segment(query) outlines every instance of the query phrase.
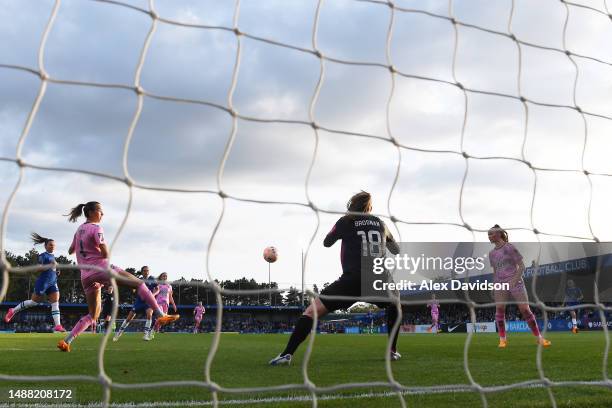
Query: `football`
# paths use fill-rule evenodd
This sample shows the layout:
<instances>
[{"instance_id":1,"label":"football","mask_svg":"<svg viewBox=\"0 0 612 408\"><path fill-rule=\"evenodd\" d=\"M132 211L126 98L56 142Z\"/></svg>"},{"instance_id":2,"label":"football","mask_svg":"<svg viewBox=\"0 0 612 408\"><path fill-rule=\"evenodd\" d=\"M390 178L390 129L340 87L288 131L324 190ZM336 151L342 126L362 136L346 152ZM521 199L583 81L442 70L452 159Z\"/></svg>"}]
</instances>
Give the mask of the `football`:
<instances>
[{"instance_id":1,"label":"football","mask_svg":"<svg viewBox=\"0 0 612 408\"><path fill-rule=\"evenodd\" d=\"M266 261L270 263L274 263L277 259L278 255L277 250L275 247L271 246L264 248L263 256Z\"/></svg>"}]
</instances>

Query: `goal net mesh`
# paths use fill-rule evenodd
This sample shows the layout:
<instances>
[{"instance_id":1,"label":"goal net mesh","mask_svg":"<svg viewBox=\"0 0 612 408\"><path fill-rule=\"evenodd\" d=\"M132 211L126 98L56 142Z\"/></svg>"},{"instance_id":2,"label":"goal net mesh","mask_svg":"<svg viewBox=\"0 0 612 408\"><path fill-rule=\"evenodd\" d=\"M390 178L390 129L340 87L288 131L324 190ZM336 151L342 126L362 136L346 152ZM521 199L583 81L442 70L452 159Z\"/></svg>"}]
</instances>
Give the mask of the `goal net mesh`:
<instances>
[{"instance_id":1,"label":"goal net mesh","mask_svg":"<svg viewBox=\"0 0 612 408\"><path fill-rule=\"evenodd\" d=\"M597 241L591 207L596 181L612 175L591 169L585 163L585 155L589 146L589 120L612 121L612 114L580 107L578 94L582 77L581 63L587 62L605 70L612 70L612 60L576 52L567 48L568 24L575 12L589 13L604 24L612 24L612 15L606 1L576 2L561 0L558 5L565 14L560 48L523 40L513 33L513 20L520 2L510 0L506 31L501 31L462 20L455 16L453 0L448 2L445 14L422 9L405 7L399 1L355 0L387 11L385 62L349 60L322 51L318 43L321 11L329 2L313 0L312 7L316 9L309 47L303 47L249 33L239 25L240 1L235 1L232 24L228 26L207 25L167 18L156 10L155 0L150 0L146 8L118 0L96 0L106 6L116 8L116 13L137 12L150 17L150 25L140 52L133 82L126 84L73 80L50 75L45 68L45 53L48 38L62 4L60 0L56 0L46 23L38 51L38 67L33 67L0 63L0 70L17 70L36 76L39 81L38 92L22 130L14 156L0 158L18 167L18 179L4 206L1 225L2 281L0 301L6 296L10 275L25 274L37 269L11 267L5 256L7 223L11 215L11 206L28 169L57 172L82 173L115 181L129 190L129 199L125 216L117 234L120 235L131 213L133 190L137 189L183 193L209 194L220 197L223 204L206 251L206 269L210 288L216 293L216 328L204 367L202 381L169 381L149 383L119 383L110 378L105 369L104 358L110 332L101 339L98 354L98 376L67 375L63 376L0 375L0 379L7 381L78 381L99 382L104 390L103 406L110 404L112 390L157 387L199 386L212 391L212 405L218 406L220 394L250 394L264 392L296 391L309 393L313 407L326 394L344 390L383 387L396 394L402 406L407 406L410 393L456 392L460 391L478 393L484 407L488 406L488 394L527 387L542 387L546 389L552 406L557 406L553 387L586 385L612 387L607 368L610 342L605 313L610 310L595 294L595 302L582 306L599 311L605 338L601 379L596 381L553 381L547 377L542 358L542 347L538 346L535 363L539 376L533 380L488 387L478 383L470 371L470 344L474 333L467 333L462 360L468 383L417 387L405 385L395 379L388 355L385 362L387 382L345 383L322 387L313 382L309 373L309 363L316 335L314 329L305 345L306 351L301 366L304 383L279 385L270 387L231 388L215 382L210 370L220 343L223 297L240 294L269 294L270 290L248 291L225 290L214 282L215 275L210 269L210 253L229 200L248 204L296 206L311 211L318 224L305 255L306 260L319 227L321 214L343 215L341 211L325 209L311 197L311 176L318 156L321 132L373 140L396 149L395 176L386 201L386 211L376 214L390 220L398 232L400 226L446 225L464 229L476 240L476 234L487 230L471 226L465 214L465 186L471 167L480 162L513 161L532 173L532 179L529 227L507 227L511 231L521 230L533 233L538 241L543 237ZM123 176L63 167L41 166L24 160L22 150L50 83L70 87L92 87L133 91L136 96L136 106L123 145ZM141 183L128 172L128 152L145 104L152 99L182 104L205 105L225 113L231 120L231 128L217 169L215 190L162 187ZM312 130L314 149L303 185L306 201L262 200L233 195L224 185L224 171L236 137L239 121L298 125ZM229 89L225 103L202 99L193 99L152 92L142 85L141 78L151 45L156 39L156 30L163 25L179 26L191 30L221 31L235 35L236 50ZM234 97L239 75L245 39L304 54L318 61L317 81L311 93L307 120L275 119L242 114L235 108ZM457 150L427 148L407 143L395 133L390 122L391 108L400 78L433 83L456 90L461 94L461 125L455 131L461 140ZM323 125L315 114L321 91L330 80L326 75L333 64L373 68L388 76L390 87L386 105L386 132L382 134L355 132ZM451 155L464 163L457 206L460 222L412 221L391 209L403 162L408 154L440 155L440 161ZM398 16L415 15L445 24L451 29L453 49L451 66L452 80L403 71L395 65L391 53ZM470 101L480 94L516 102L522 111L522 147L520 157L479 155L465 147L464 138L470 114ZM587 235L564 234L539 228L534 215L534 205L540 190L539 180L549 173L574 174L588 182ZM526 146L538 137L529 132L530 112L538 108L557 109L560 115L578 115L582 123L580 167L573 169L548 167L534 164L525 154ZM510 41L516 49L516 75L513 92L471 87L462 80L458 67L462 37L470 30L485 34L492 41ZM550 53L567 60L572 68L571 104L553 103L526 96L523 90L524 55L533 52ZM567 310L571 308L550 307L536 298L530 300L531 306L538 309L546 321L547 312ZM491 308L494 304L478 304L467 299L452 301L466 305L475 324L477 308ZM306 295L311 301L320 294L308 290ZM413 305L414 301L396 299L397 304ZM109 270L115 286L114 272ZM309 272L304 260L306 277ZM399 330L399 320L393 330ZM607 148L612 146L608 139Z\"/></svg>"}]
</instances>

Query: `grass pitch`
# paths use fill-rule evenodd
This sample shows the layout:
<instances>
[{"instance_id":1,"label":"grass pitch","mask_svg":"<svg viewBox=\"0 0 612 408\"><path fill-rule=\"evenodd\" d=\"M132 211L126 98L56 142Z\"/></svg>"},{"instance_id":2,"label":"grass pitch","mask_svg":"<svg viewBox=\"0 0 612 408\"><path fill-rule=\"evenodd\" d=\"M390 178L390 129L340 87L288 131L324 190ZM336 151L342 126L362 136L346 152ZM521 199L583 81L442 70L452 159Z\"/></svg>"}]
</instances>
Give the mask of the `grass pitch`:
<instances>
[{"instance_id":1,"label":"grass pitch","mask_svg":"<svg viewBox=\"0 0 612 408\"><path fill-rule=\"evenodd\" d=\"M158 334L153 342L143 342L141 334L126 334L116 343L109 342L105 356L106 371L115 383L136 383L160 381L204 380L204 365L212 339L212 334ZM210 372L215 383L228 388L268 386L303 383L301 366L305 346L301 347L290 367L269 367L266 362L282 350L287 340L288 335L253 335L223 334ZM97 351L102 335L84 334L76 340L71 353L61 353L54 347L61 335L41 334L2 334L0 338L0 373L4 375L84 375L97 376ZM385 335L317 335L314 351L308 369L310 380L320 387L352 382L387 381L384 361ZM392 364L395 379L405 386L427 386L445 384L469 384L468 378L463 367L464 334L416 335L400 335L399 348L404 358ZM474 380L484 386L501 385L540 378L536 367L536 344L531 334L510 333L508 349L498 350L496 334L475 334L469 350L469 366ZM601 380L605 340L603 332L586 332L575 335L568 333L549 333L547 337L553 342L552 347L543 351L544 374L553 381L576 380ZM185 406L192 402L193 406L210 404L211 393L193 385L129 390L113 388L112 403L119 407L131 403L147 406ZM367 387L322 394L319 407L400 407L399 399L385 387ZM310 407L309 393L294 390L281 392L219 393L220 402L249 407ZM612 389L592 386L556 387L553 392L559 407L612 407ZM75 402L86 404L102 400L102 390L99 383L77 381L34 383L1 381L0 407L5 403L8 389L31 388L75 389ZM547 407L552 406L545 388L531 388L487 394L489 407ZM406 394L405 399L409 407L465 407L482 406L479 395L472 392L451 392L432 394Z\"/></svg>"}]
</instances>

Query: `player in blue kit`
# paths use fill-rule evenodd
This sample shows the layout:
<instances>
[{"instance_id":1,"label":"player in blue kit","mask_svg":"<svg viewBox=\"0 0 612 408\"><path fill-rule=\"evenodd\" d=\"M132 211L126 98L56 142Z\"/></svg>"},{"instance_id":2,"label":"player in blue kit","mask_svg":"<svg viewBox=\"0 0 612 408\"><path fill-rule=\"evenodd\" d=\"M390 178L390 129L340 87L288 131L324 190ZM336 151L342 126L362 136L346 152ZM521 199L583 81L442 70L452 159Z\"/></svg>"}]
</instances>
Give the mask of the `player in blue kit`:
<instances>
[{"instance_id":1,"label":"player in blue kit","mask_svg":"<svg viewBox=\"0 0 612 408\"><path fill-rule=\"evenodd\" d=\"M34 244L44 244L45 252L39 255L37 262L41 265L49 265L49 268L43 271L38 277L35 283L34 292L30 300L23 301L14 308L9 309L4 318L5 323L9 323L15 314L26 309L37 306L42 304L45 296L51 305L51 312L54 323L54 331L61 332L66 331L61 324L60 316L59 301L60 294L57 282L57 277L60 273L55 271L56 265L55 258L53 254L55 247L55 240L40 236L36 233L32 233L31 238Z\"/></svg>"},{"instance_id":2,"label":"player in blue kit","mask_svg":"<svg viewBox=\"0 0 612 408\"><path fill-rule=\"evenodd\" d=\"M575 282L571 279L567 281L567 287L565 293L565 297L564 306L569 307L576 306L580 304L583 298L583 294L580 288L575 286ZM572 333L576 334L578 333L577 318L576 308L569 311L572 321Z\"/></svg>"},{"instance_id":3,"label":"player in blue kit","mask_svg":"<svg viewBox=\"0 0 612 408\"><path fill-rule=\"evenodd\" d=\"M147 339L148 335L151 331L153 311L145 301L138 296L136 296L135 302L127 317L124 321L119 329L115 334L113 339L116 343L132 320L140 313L144 313L146 317L144 338ZM141 269L142 278L145 284L149 289L154 297L159 291L158 285L156 279L149 275L149 267L144 265Z\"/></svg>"}]
</instances>

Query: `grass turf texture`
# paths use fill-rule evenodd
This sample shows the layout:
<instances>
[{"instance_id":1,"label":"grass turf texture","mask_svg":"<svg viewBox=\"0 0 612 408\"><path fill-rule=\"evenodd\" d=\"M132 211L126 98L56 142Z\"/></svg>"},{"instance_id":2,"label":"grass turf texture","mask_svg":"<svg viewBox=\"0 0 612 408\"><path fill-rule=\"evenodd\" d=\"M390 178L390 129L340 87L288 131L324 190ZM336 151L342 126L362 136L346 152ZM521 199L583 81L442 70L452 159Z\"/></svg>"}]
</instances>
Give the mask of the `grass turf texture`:
<instances>
[{"instance_id":1,"label":"grass turf texture","mask_svg":"<svg viewBox=\"0 0 612 408\"><path fill-rule=\"evenodd\" d=\"M105 356L106 372L117 383L127 383L178 380L204 380L204 364L212 338L212 334L158 334L152 342L143 342L141 334L126 334L116 343L109 342ZM301 347L290 367L269 367L266 362L284 348L288 335L253 335L223 334L211 371L213 381L225 387L243 387L266 386L303 382L301 364L305 347ZM61 353L54 347L61 335L41 334L1 334L0 339L0 373L4 375L64 375L68 374L97 375L97 351L101 335L84 334L74 342L72 353ZM309 366L309 378L320 387L352 382L387 381L383 357L386 335L318 335ZM446 384L467 384L468 380L463 368L463 351L466 334L414 335L400 335L399 347L404 359L391 363L396 380L406 386L422 386ZM475 381L488 386L537 379L535 339L529 334L510 333L508 349L497 349L496 334L475 334L470 348L469 366ZM545 375L552 380L601 380L605 340L603 332L586 332L576 335L569 333L548 333L553 347L542 351ZM211 394L202 388L181 387L126 390L112 389L112 403L176 401L176 406L183 406L180 401L210 401ZM612 390L604 387L583 386L552 389L559 407L612 407ZM398 396L353 398L357 394L389 392L389 388L360 388L340 391L330 398L319 402L319 407L400 407ZM541 387L487 394L490 407L550 407L547 391ZM471 392L405 395L409 407L469 407L481 405L479 394ZM1 380L0 387L6 397L7 388L72 388L76 390L76 400L81 403L100 401L103 393L99 384L83 382L57 383L18 383ZM306 392L290 391L241 394L219 394L219 400L229 400L280 397L308 397ZM247 406L276 407L310 407L311 401L250 402Z\"/></svg>"}]
</instances>

